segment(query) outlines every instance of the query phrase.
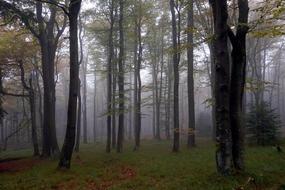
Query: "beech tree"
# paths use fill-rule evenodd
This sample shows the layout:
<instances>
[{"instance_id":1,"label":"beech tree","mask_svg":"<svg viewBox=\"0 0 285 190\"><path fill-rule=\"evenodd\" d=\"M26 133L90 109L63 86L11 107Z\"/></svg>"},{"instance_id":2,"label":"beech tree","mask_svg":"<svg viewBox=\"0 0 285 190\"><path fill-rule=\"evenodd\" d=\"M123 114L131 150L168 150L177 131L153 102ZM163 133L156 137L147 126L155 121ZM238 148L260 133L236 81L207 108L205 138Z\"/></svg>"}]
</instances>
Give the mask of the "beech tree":
<instances>
[{"instance_id":1,"label":"beech tree","mask_svg":"<svg viewBox=\"0 0 285 190\"><path fill-rule=\"evenodd\" d=\"M66 24L66 17L64 17L63 23L61 28L56 18L59 13L60 8L52 3L47 5L50 14L47 23L43 13L43 3L39 1L27 1L29 8L26 8L22 2L18 1L10 1L0 0L0 8L1 14L5 17L9 17L10 13L15 14L31 33L38 39L41 49L41 55L44 89L44 104L43 131L42 156L48 157L52 154L57 155L59 154L59 149L56 136L55 119L55 80L54 76L55 56L59 39L64 31ZM61 3L57 5L63 6ZM34 13L33 10L37 10Z\"/></svg>"},{"instance_id":2,"label":"beech tree","mask_svg":"<svg viewBox=\"0 0 285 190\"><path fill-rule=\"evenodd\" d=\"M58 168L70 168L71 159L75 141L76 127L77 104L79 84L79 67L78 44L78 17L81 5L81 0L71 0L69 4L68 10L67 14L69 19L69 23L70 45L70 79L69 90L68 111L66 133L64 143L62 149L59 163Z\"/></svg>"}]
</instances>

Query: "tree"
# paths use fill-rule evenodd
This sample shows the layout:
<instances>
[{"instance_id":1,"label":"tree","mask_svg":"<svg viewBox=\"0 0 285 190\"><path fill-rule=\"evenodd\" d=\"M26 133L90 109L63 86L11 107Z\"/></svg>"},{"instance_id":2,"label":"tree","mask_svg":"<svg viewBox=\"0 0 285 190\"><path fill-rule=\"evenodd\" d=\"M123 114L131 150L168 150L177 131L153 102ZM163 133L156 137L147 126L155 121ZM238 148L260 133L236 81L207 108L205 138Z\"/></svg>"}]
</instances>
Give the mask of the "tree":
<instances>
[{"instance_id":1,"label":"tree","mask_svg":"<svg viewBox=\"0 0 285 190\"><path fill-rule=\"evenodd\" d=\"M70 168L71 159L75 141L76 122L77 108L77 104L79 84L79 80L78 45L78 17L81 5L81 0L71 0L69 4L69 9L68 14L69 22L70 44L70 79L69 92L68 109L68 113L66 133L64 143L62 149L59 163L58 167L61 168L66 168L66 169Z\"/></svg>"},{"instance_id":2,"label":"tree","mask_svg":"<svg viewBox=\"0 0 285 190\"><path fill-rule=\"evenodd\" d=\"M265 146L266 145L274 145L278 143L278 131L281 125L280 118L279 120L279 115L275 112L276 110L270 108L269 104L263 101L258 105L252 104L249 112L246 116L246 120L247 134L250 142L259 145Z\"/></svg>"},{"instance_id":3,"label":"tree","mask_svg":"<svg viewBox=\"0 0 285 190\"><path fill-rule=\"evenodd\" d=\"M36 104L35 91L33 85L33 80L35 72L31 71L33 72L30 74L29 82L29 86L26 82L25 77L25 72L23 62L22 60L19 60L19 64L22 86L23 84L24 89L28 91L29 97L30 111L31 117L32 135L32 140L33 146L34 156L39 156L40 154L38 140L37 132L36 115Z\"/></svg>"},{"instance_id":4,"label":"tree","mask_svg":"<svg viewBox=\"0 0 285 190\"><path fill-rule=\"evenodd\" d=\"M0 42L0 59L2 64L1 67L1 93L5 94L5 90L3 89L2 78L5 71L8 74L13 75L13 71L11 74L11 67L16 66L16 69L14 75L19 76L22 86L25 92L19 96L23 98L28 97L30 109L30 115L32 135L31 136L33 146L34 156L40 156L37 131L36 116L36 94L34 85L34 81L36 72L36 66L30 63L34 60L38 53L38 47L33 38L29 35L25 34L25 30L15 26L15 29L11 29L6 31L2 33L2 39ZM28 83L25 76L28 72L29 78ZM30 140L29 133L28 129L28 140ZM14 96L17 94L8 94ZM14 134L18 135L18 132ZM28 41L25 39L29 39ZM28 92L26 96L26 92Z\"/></svg>"},{"instance_id":5,"label":"tree","mask_svg":"<svg viewBox=\"0 0 285 190\"><path fill-rule=\"evenodd\" d=\"M193 47L194 43L193 41L194 21L193 10L194 12L193 5L193 0L189 0L191 1L188 1L188 5L187 14L188 12L187 18L188 16L187 25L188 29L187 38L187 52L188 70L187 74L188 100L188 130L189 128L188 135L188 148L195 146L195 113L194 92L194 74L193 70L194 64Z\"/></svg>"},{"instance_id":6,"label":"tree","mask_svg":"<svg viewBox=\"0 0 285 190\"><path fill-rule=\"evenodd\" d=\"M119 52L118 69L119 67L118 73L119 71L118 77L119 97L119 120L118 127L117 146L117 151L118 153L122 152L123 146L124 123L124 113L125 109L124 104L124 30L123 26L124 20L124 7L125 1L123 0L119 0L119 26Z\"/></svg>"},{"instance_id":7,"label":"tree","mask_svg":"<svg viewBox=\"0 0 285 190\"><path fill-rule=\"evenodd\" d=\"M135 145L134 150L138 150L140 146L140 142L141 124L141 97L142 85L140 73L142 61L142 53L143 49L142 44L142 16L143 18L142 11L142 2L143 1L139 0L138 5L136 5L138 10L135 10L137 15L134 16L135 22L135 26L134 24L135 29L134 31L136 35L135 37L135 41L134 46L135 44L134 51L134 65L135 69L134 74L134 109L134 117L135 137Z\"/></svg>"},{"instance_id":8,"label":"tree","mask_svg":"<svg viewBox=\"0 0 285 190\"><path fill-rule=\"evenodd\" d=\"M3 0L0 1L0 13L6 17L16 14L18 16L12 18L19 18L28 30L38 39L41 49L42 70L43 74L44 98L44 105L43 138L43 143L42 156L48 157L52 154L57 155L59 154L59 148L57 142L56 136L55 119L55 92L54 69L55 57L57 46L59 39L64 31L66 24L66 17L64 17L62 27L57 27L60 26L57 20L56 20L58 12L58 6L62 7L62 5L54 3L49 4L47 8L50 14L48 18L45 17L43 11L43 3L39 1L30 1L26 2L30 8L24 8L24 4L19 1L14 0L10 2ZM34 8L37 12L33 13Z\"/></svg>"},{"instance_id":9,"label":"tree","mask_svg":"<svg viewBox=\"0 0 285 190\"><path fill-rule=\"evenodd\" d=\"M111 0L110 3L109 8L110 6L110 17L110 25L108 41L108 55L107 82L107 137L106 152L110 152L111 150L111 143L112 125L112 114L111 116L112 110L112 74L113 66L112 68L114 57L114 49L113 40L114 20L114 0Z\"/></svg>"},{"instance_id":10,"label":"tree","mask_svg":"<svg viewBox=\"0 0 285 190\"><path fill-rule=\"evenodd\" d=\"M218 172L224 175L229 175L231 171L231 165L232 147L231 136L230 113L229 114L230 106L230 101L229 92L230 88L229 84L230 80L230 64L228 48L228 39L227 34L228 30L227 21L228 17L227 8L227 0L209 0L212 8L214 20L214 42L215 50L214 50L216 70L215 73L215 92L216 114L216 133L218 146L216 152L216 161Z\"/></svg>"},{"instance_id":11,"label":"tree","mask_svg":"<svg viewBox=\"0 0 285 190\"><path fill-rule=\"evenodd\" d=\"M248 15L249 9L248 4L248 0L238 0L239 15L238 20L238 24L236 27L236 34L234 34L228 26L228 35L231 42L232 48L231 56L232 64L231 70L230 89L230 116L232 135L232 148L233 164L235 169L239 170L243 170L244 168L243 152L244 146L244 127L242 123L243 98L245 85L246 71L246 61L247 63L246 54L246 37L248 30Z\"/></svg>"},{"instance_id":12,"label":"tree","mask_svg":"<svg viewBox=\"0 0 285 190\"><path fill-rule=\"evenodd\" d=\"M170 0L170 7L172 18L172 39L173 59L173 64L174 84L174 89L173 93L174 99L173 113L174 119L173 118L174 124L174 131L173 148L173 152L178 152L179 150L180 133L179 128L179 72L180 52L180 32L179 28L180 24L180 14L178 11L178 24L177 23L176 12L175 14L175 9L178 5L175 4L174 0ZM177 28L177 24L178 25L178 29Z\"/></svg>"},{"instance_id":13,"label":"tree","mask_svg":"<svg viewBox=\"0 0 285 190\"><path fill-rule=\"evenodd\" d=\"M233 160L233 167L237 170L244 170L243 155L243 135L242 116L243 96L245 84L246 64L246 35L248 31L248 13L249 9L247 0L239 0L238 3L239 14L238 21L236 28L236 35L227 23L228 19L227 1L221 1L209 0L212 7L214 20L214 42L215 52L214 50L216 68L215 77L215 93L217 132L217 140L219 144L216 157L218 171L224 175L230 174L232 168L231 163ZM228 41L227 37L229 37L232 46L231 57L231 61L229 58L229 54ZM230 70L230 61L232 62L231 69L231 73Z\"/></svg>"}]
</instances>

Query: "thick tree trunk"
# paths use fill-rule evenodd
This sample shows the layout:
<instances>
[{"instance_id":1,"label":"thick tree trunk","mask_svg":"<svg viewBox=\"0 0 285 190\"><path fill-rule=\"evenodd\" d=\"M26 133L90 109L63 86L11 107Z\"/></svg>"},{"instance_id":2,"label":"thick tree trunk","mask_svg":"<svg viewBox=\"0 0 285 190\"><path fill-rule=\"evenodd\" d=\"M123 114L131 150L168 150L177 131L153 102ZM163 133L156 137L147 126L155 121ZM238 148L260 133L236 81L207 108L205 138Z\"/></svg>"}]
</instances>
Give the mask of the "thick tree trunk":
<instances>
[{"instance_id":1,"label":"thick tree trunk","mask_svg":"<svg viewBox=\"0 0 285 190\"><path fill-rule=\"evenodd\" d=\"M120 17L119 20L119 47L120 51L119 52L119 59L118 63L119 69L118 79L119 93L119 120L118 127L117 146L117 151L118 153L122 152L123 148L123 144L124 124L124 110L125 112L124 103L124 56L124 31L123 27L124 13L124 0L119 0Z\"/></svg>"},{"instance_id":2,"label":"thick tree trunk","mask_svg":"<svg viewBox=\"0 0 285 190\"><path fill-rule=\"evenodd\" d=\"M70 85L69 90L68 113L66 134L62 150L58 167L61 168L70 168L71 159L75 141L76 122L77 104L78 95L79 81L79 74L78 51L78 16L80 9L81 4L81 0L71 0L69 6L69 13L70 39Z\"/></svg>"},{"instance_id":3,"label":"thick tree trunk","mask_svg":"<svg viewBox=\"0 0 285 190\"><path fill-rule=\"evenodd\" d=\"M43 133L43 143L42 156L44 157L48 157L52 154L56 156L59 154L59 148L57 142L56 136L55 119L55 93L54 70L54 66L55 48L43 37L41 41L42 64L43 78L44 100L44 110Z\"/></svg>"},{"instance_id":4,"label":"thick tree trunk","mask_svg":"<svg viewBox=\"0 0 285 190\"><path fill-rule=\"evenodd\" d=\"M243 112L243 100L245 84L246 74L246 37L248 30L248 25L247 27L248 19L248 15L249 9L247 0L238 0L239 11L239 15L237 31L235 36L229 28L229 37L231 41L232 45L232 51L231 55L232 59L231 84L230 93L230 115L232 135L232 147L233 165L236 170L244 170L244 160L243 156L244 144L244 137Z\"/></svg>"},{"instance_id":5,"label":"thick tree trunk","mask_svg":"<svg viewBox=\"0 0 285 190\"><path fill-rule=\"evenodd\" d=\"M230 113L229 115L230 107L229 102L230 78L230 65L229 58L228 45L227 28L228 30L227 21L228 16L227 11L227 0L209 0L212 7L214 18L215 52L214 50L216 67L215 68L215 90L216 110L217 142L216 161L218 172L224 175L229 175L231 171L232 157L232 145L231 136Z\"/></svg>"},{"instance_id":6,"label":"thick tree trunk","mask_svg":"<svg viewBox=\"0 0 285 190\"><path fill-rule=\"evenodd\" d=\"M187 46L187 52L188 70L187 77L188 97L188 144L187 142L188 148L195 146L195 113L194 92L194 74L193 69L194 65L193 48L193 36L194 24L193 17L194 19L193 12L193 0L189 0L191 1L188 1L188 19L187 28L188 26L187 41L188 45Z\"/></svg>"}]
</instances>

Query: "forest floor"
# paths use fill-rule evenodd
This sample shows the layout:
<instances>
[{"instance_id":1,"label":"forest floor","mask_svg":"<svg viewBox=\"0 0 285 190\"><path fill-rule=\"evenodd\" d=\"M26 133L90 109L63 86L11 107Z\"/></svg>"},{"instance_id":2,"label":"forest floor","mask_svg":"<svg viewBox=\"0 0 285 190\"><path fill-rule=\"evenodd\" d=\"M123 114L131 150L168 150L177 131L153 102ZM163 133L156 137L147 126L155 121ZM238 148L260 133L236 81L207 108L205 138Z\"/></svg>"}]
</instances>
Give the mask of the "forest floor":
<instances>
[{"instance_id":1,"label":"forest floor","mask_svg":"<svg viewBox=\"0 0 285 190\"><path fill-rule=\"evenodd\" d=\"M214 154L215 148L213 144L204 142L197 142L198 146L191 150L187 150L184 146L179 153L171 153L171 143L164 141L159 142L151 141L143 141L141 149L137 152L132 152L132 145L126 145L124 149L124 153L118 154L114 151L110 154L104 153L104 144L90 145L82 145L81 150L79 154L74 154L71 170L67 171L59 171L56 169L58 160L42 160L38 158L29 157L31 150L11 151L0 153L0 159L11 159L0 162L0 190L30 190L34 189L83 190L103 190L107 189L122 190L165 190L169 189L178 190L225 190L242 189L241 186L245 189L264 190L262 189L279 190L285 190L285 147L283 143L283 153L278 153L274 147L246 147L246 173L227 177L223 177L217 174L215 166L215 158ZM12 159L18 157L22 159Z\"/></svg>"}]
</instances>

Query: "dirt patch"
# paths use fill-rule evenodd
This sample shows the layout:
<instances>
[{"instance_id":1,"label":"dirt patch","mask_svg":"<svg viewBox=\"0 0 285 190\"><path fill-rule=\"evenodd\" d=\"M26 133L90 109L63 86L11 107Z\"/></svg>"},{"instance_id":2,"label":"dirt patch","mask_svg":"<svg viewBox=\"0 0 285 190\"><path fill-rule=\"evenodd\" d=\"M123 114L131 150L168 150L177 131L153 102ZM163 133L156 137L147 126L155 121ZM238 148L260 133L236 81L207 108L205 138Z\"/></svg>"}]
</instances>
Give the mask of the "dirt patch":
<instances>
[{"instance_id":1,"label":"dirt patch","mask_svg":"<svg viewBox=\"0 0 285 190\"><path fill-rule=\"evenodd\" d=\"M35 165L41 162L42 162L42 160L34 158L23 158L25 159L17 158L19 159L16 158L12 159L4 159L7 161L3 161L3 159L0 163L0 173L3 172L16 172L26 170L31 168Z\"/></svg>"}]
</instances>

